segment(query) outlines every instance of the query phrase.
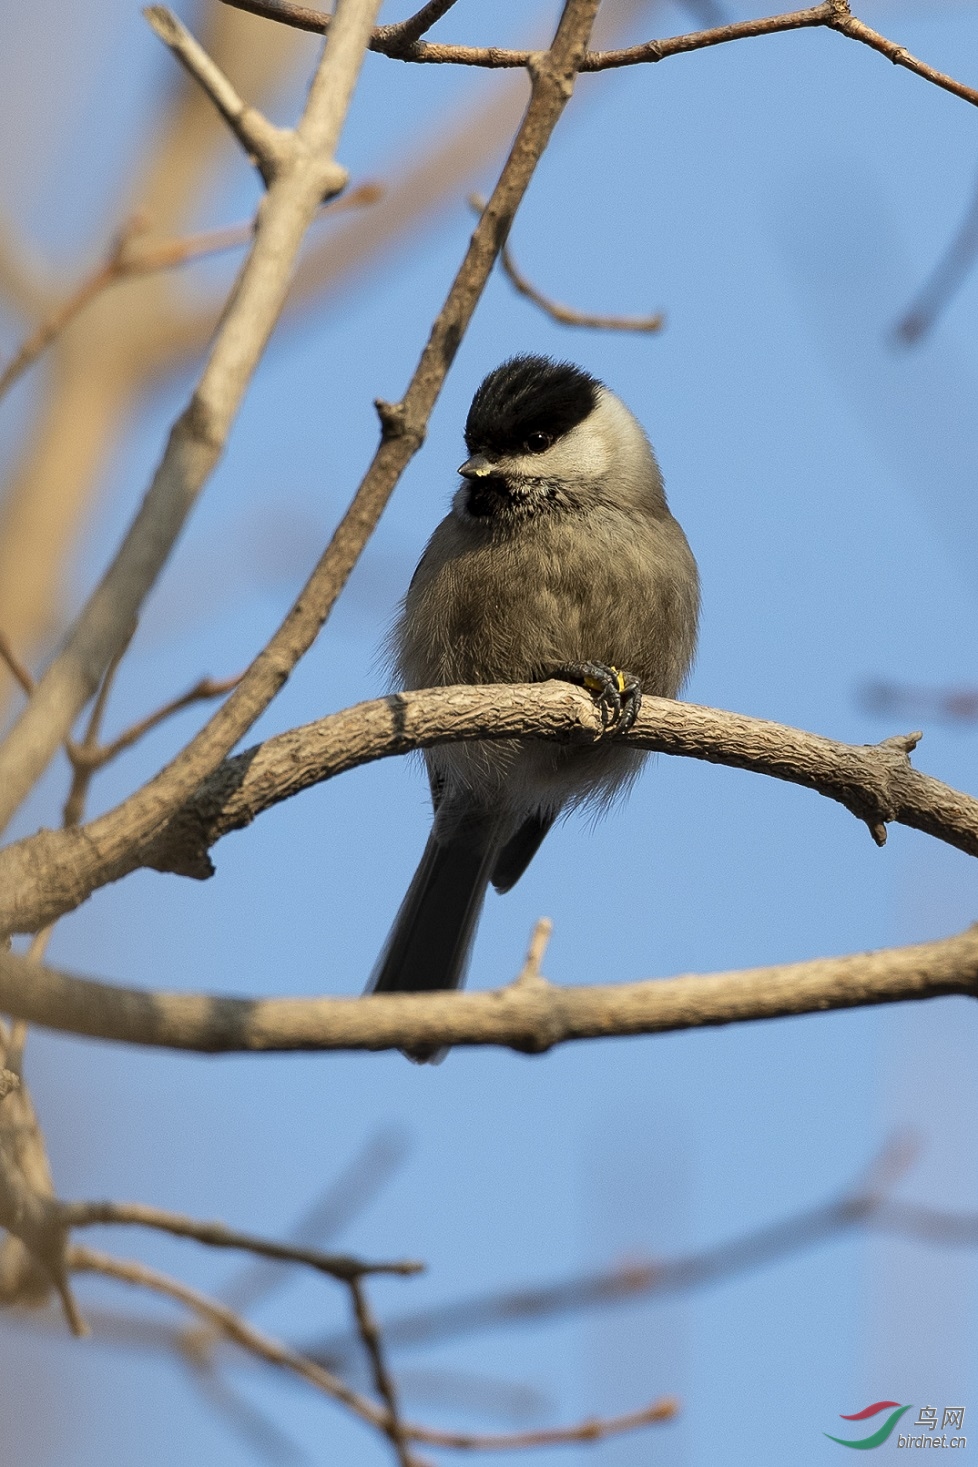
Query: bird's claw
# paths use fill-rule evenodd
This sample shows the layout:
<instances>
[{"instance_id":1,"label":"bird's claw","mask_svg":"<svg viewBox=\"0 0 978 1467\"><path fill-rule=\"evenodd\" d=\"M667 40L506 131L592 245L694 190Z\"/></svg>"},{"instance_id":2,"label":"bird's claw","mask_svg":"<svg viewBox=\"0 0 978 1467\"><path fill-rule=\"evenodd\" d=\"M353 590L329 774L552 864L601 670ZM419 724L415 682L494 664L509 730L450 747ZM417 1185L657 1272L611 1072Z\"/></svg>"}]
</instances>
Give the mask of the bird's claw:
<instances>
[{"instance_id":1,"label":"bird's claw","mask_svg":"<svg viewBox=\"0 0 978 1467\"><path fill-rule=\"evenodd\" d=\"M613 666L594 662L560 666L551 671L550 678L571 682L592 692L601 715L603 729L613 729L616 736L626 733L633 727L641 707L642 693L640 679Z\"/></svg>"}]
</instances>

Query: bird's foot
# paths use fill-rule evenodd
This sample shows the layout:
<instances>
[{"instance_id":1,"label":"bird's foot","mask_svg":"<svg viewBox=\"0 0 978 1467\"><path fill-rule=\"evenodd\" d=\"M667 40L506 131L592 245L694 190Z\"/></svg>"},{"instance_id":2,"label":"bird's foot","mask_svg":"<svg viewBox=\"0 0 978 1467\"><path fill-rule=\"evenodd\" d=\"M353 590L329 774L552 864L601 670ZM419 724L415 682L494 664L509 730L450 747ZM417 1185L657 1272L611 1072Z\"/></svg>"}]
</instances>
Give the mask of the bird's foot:
<instances>
[{"instance_id":1,"label":"bird's foot","mask_svg":"<svg viewBox=\"0 0 978 1467\"><path fill-rule=\"evenodd\" d=\"M633 727L641 707L642 697L641 683L638 678L613 666L594 662L563 665L550 671L549 679L568 681L584 688L593 694L605 729L613 729L616 736L627 732Z\"/></svg>"}]
</instances>

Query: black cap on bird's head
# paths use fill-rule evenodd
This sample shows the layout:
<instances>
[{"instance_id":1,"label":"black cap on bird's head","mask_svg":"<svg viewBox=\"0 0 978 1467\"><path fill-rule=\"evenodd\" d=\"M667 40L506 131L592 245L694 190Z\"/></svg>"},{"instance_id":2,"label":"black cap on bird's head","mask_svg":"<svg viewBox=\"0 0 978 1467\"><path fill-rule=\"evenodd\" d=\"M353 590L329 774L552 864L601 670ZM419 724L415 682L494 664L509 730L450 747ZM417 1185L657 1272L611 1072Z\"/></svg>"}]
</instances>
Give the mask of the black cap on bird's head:
<instances>
[{"instance_id":1,"label":"black cap on bird's head","mask_svg":"<svg viewBox=\"0 0 978 1467\"><path fill-rule=\"evenodd\" d=\"M596 406L601 383L580 367L541 356L518 355L503 363L485 378L475 394L465 425L465 442L470 454L506 455L540 451L586 419Z\"/></svg>"}]
</instances>

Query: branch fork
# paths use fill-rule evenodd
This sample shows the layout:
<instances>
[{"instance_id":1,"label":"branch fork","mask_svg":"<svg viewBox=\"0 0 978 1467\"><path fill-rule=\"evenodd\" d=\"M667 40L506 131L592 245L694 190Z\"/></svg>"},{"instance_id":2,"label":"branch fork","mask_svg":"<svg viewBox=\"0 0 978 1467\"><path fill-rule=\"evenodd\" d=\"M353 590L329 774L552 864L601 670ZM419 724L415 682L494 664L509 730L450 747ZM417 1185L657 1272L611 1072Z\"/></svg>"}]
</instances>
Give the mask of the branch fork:
<instances>
[{"instance_id":1,"label":"branch fork","mask_svg":"<svg viewBox=\"0 0 978 1467\"><path fill-rule=\"evenodd\" d=\"M154 32L169 48L210 99L261 175L266 187L270 187L281 171L295 156L294 132L274 126L260 111L244 102L230 81L174 13L164 5L151 5L142 12Z\"/></svg>"}]
</instances>

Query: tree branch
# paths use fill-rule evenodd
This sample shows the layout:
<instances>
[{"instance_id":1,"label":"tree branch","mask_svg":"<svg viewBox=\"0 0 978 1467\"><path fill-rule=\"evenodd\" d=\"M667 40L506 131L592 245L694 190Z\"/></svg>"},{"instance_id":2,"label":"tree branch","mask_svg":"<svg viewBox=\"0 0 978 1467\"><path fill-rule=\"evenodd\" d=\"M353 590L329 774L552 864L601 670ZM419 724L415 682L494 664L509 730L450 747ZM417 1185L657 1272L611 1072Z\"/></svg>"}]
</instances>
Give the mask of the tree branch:
<instances>
[{"instance_id":1,"label":"tree branch","mask_svg":"<svg viewBox=\"0 0 978 1467\"><path fill-rule=\"evenodd\" d=\"M379 0L342 0L301 119L257 215L254 241L240 273L202 375L188 405L175 424L151 486L114 559L78 617L63 646L0 747L0 827L4 826L42 773L119 648L222 451L241 400L285 301L292 267L306 231L323 198L342 189L347 175L333 158Z\"/></svg>"},{"instance_id":2,"label":"tree branch","mask_svg":"<svg viewBox=\"0 0 978 1467\"><path fill-rule=\"evenodd\" d=\"M164 5L151 5L143 12L150 26L207 95L225 122L259 170L266 185L270 186L280 169L294 154L295 136L291 131L275 127L256 109L249 107L237 93L232 84L180 20Z\"/></svg>"},{"instance_id":3,"label":"tree branch","mask_svg":"<svg viewBox=\"0 0 978 1467\"><path fill-rule=\"evenodd\" d=\"M213 1053L315 1050L371 1050L482 1045L496 1045L535 1054L569 1041L667 1032L950 995L978 997L978 930L978 925L942 941L755 969L611 985L556 987L542 978L488 991L307 998L238 998L218 994L151 991L119 987L34 963L21 955L0 952L0 1011L50 1029L131 1044Z\"/></svg>"},{"instance_id":4,"label":"tree branch","mask_svg":"<svg viewBox=\"0 0 978 1467\"><path fill-rule=\"evenodd\" d=\"M535 287L517 266L510 246L507 242L501 249L500 262L506 275L518 293L528 299L558 324L594 329L648 333L659 332L666 322L662 312L641 316L605 315L584 312L552 300ZM479 194L472 194L469 201L476 213L481 213L485 206L485 201Z\"/></svg>"},{"instance_id":5,"label":"tree branch","mask_svg":"<svg viewBox=\"0 0 978 1467\"><path fill-rule=\"evenodd\" d=\"M728 24L616 50L588 52L581 61L580 71L590 73L639 64L650 64L672 56L738 40L820 26L831 28L880 52L892 62L977 106L978 91L937 70L852 16L847 0L825 0L821 3L802 10ZM395 27L378 27L370 39L370 49L401 61L440 64L457 64L493 69L510 69L531 66L534 53L526 50L434 44L418 40L406 45ZM229 5L299 29L321 33L329 30L330 16L287 0L223 0Z\"/></svg>"},{"instance_id":6,"label":"tree branch","mask_svg":"<svg viewBox=\"0 0 978 1467\"><path fill-rule=\"evenodd\" d=\"M589 694L555 680L544 684L441 688L399 694L364 703L269 740L223 762L150 844L116 835L106 842L104 818L69 832L44 830L0 850L0 932L32 932L81 904L95 890L144 866L202 879L214 873L208 849L229 832L243 828L265 810L311 786L374 760L450 742L488 738L541 738L588 744L603 736L599 716ZM920 735L899 736L876 745L853 746L744 715L648 697L627 740L638 747L760 773L807 787L839 802L867 824L878 844L885 842L887 821L908 825L972 855L978 855L978 801L911 767L908 755Z\"/></svg>"},{"instance_id":7,"label":"tree branch","mask_svg":"<svg viewBox=\"0 0 978 1467\"><path fill-rule=\"evenodd\" d=\"M93 1272L151 1290L178 1301L214 1326L240 1347L268 1363L291 1372L355 1412L364 1421L389 1435L392 1423L386 1409L378 1407L321 1366L260 1331L223 1304L144 1264L116 1258L87 1248L73 1247L69 1253L69 1267L75 1272ZM606 1436L671 1419L677 1412L677 1403L669 1397L633 1413L606 1420L592 1419L574 1426L521 1433L479 1434L443 1431L410 1423L403 1424L404 1437L412 1441L462 1450L504 1450L598 1440Z\"/></svg>"},{"instance_id":8,"label":"tree branch","mask_svg":"<svg viewBox=\"0 0 978 1467\"><path fill-rule=\"evenodd\" d=\"M370 1262L346 1255L324 1253L320 1250L262 1238L236 1231L219 1222L204 1222L146 1204L103 1201L99 1202L59 1202L56 1207L64 1227L73 1228L100 1225L131 1225L151 1228L193 1240L210 1247L241 1250L269 1259L302 1264L347 1283L369 1274L411 1275L423 1271L424 1265L416 1261Z\"/></svg>"},{"instance_id":9,"label":"tree branch","mask_svg":"<svg viewBox=\"0 0 978 1467\"><path fill-rule=\"evenodd\" d=\"M4 395L91 301L111 286L134 277L166 270L249 244L255 231L252 220L176 238L146 243L139 238L148 226L144 218L138 215L121 233L104 262L82 281L70 295L56 306L24 340L0 376L0 398ZM384 192L378 183L366 183L331 203L328 214L376 203ZM324 209L317 218L328 216Z\"/></svg>"},{"instance_id":10,"label":"tree branch","mask_svg":"<svg viewBox=\"0 0 978 1467\"><path fill-rule=\"evenodd\" d=\"M800 1254L827 1240L861 1228L875 1227L946 1244L978 1242L978 1219L944 1214L889 1201L887 1194L916 1159L916 1151L903 1136L892 1139L864 1172L836 1198L700 1250L671 1257L641 1259L561 1279L465 1298L385 1319L382 1328L387 1349L425 1347L483 1331L537 1322L653 1296L680 1296ZM352 1331L304 1345L304 1352L331 1370L343 1373L352 1367L359 1341Z\"/></svg>"},{"instance_id":11,"label":"tree branch","mask_svg":"<svg viewBox=\"0 0 978 1467\"><path fill-rule=\"evenodd\" d=\"M140 1262L119 1259L105 1253L75 1245L68 1250L68 1265L72 1272L93 1272L173 1298L249 1353L299 1376L327 1395L347 1406L369 1424L384 1431L386 1424L386 1413L329 1371L255 1328L234 1310L173 1278Z\"/></svg>"},{"instance_id":12,"label":"tree branch","mask_svg":"<svg viewBox=\"0 0 978 1467\"><path fill-rule=\"evenodd\" d=\"M410 1450L399 1409L395 1382L386 1362L381 1334L361 1280L353 1277L349 1284L354 1315L362 1344L370 1362L376 1391L387 1409L389 1420L388 1436L401 1467L419 1467Z\"/></svg>"},{"instance_id":13,"label":"tree branch","mask_svg":"<svg viewBox=\"0 0 978 1467\"><path fill-rule=\"evenodd\" d=\"M377 403L383 431L374 460L331 541L287 617L223 706L163 772L120 806L88 825L83 844L101 850L104 869L123 870L135 850L146 846L256 720L314 640L334 604L405 467L422 442L427 420L537 163L572 92L577 67L591 29L598 0L567 0L551 50L540 54L534 67L530 102L494 192L474 232L464 258L401 403ZM44 749L24 744L25 733L38 722L45 679L8 739L6 767L0 747L0 811L14 808L25 786L25 777L44 757ZM289 180L283 175L268 194L268 201ZM8 788L3 781L9 768L20 772ZM139 539L138 520L128 539ZM46 677L65 659L62 654Z\"/></svg>"}]
</instances>

